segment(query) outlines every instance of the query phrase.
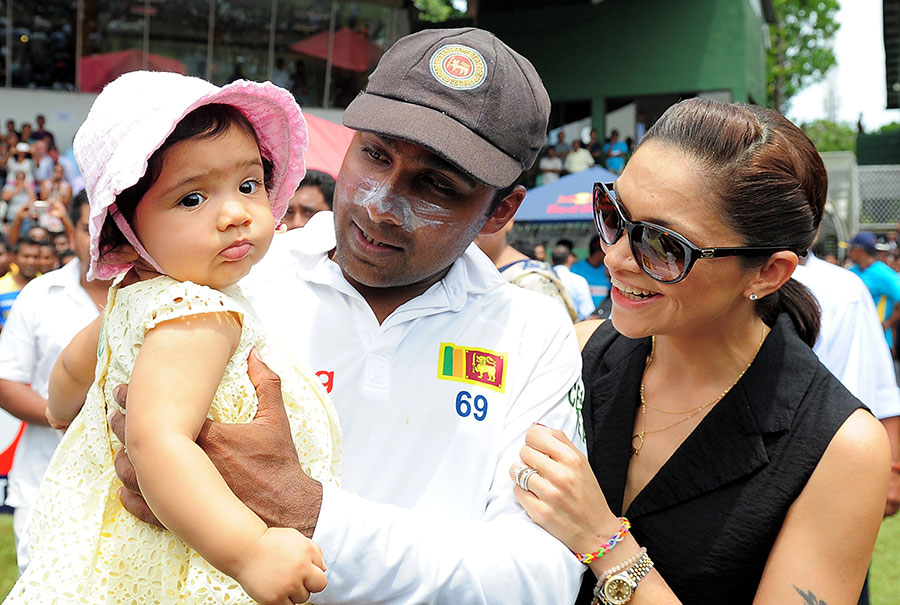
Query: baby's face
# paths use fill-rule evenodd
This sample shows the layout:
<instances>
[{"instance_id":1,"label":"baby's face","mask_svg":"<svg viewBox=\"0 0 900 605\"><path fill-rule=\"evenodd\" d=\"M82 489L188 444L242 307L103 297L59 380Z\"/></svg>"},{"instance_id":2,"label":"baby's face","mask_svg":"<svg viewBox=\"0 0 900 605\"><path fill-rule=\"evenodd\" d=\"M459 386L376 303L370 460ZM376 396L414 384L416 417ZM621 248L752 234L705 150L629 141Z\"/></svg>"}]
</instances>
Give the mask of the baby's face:
<instances>
[{"instance_id":1,"label":"baby's face","mask_svg":"<svg viewBox=\"0 0 900 605\"><path fill-rule=\"evenodd\" d=\"M270 203L264 185L264 174L258 145L251 136L233 125L222 134L212 138L191 139L175 144L165 152L161 174L138 204L134 218L135 232L148 253L166 274L180 281L189 281L219 289L232 285L246 275L252 266L263 257L271 242L275 226Z\"/></svg>"}]
</instances>

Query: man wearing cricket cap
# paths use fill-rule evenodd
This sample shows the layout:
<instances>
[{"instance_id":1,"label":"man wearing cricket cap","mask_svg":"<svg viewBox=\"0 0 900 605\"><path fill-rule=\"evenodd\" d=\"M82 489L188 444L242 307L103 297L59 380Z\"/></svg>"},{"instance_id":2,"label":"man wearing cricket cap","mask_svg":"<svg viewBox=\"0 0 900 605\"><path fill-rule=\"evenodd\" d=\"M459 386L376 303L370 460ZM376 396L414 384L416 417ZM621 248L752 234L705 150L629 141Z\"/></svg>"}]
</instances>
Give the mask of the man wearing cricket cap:
<instances>
[{"instance_id":1,"label":"man wearing cricket cap","mask_svg":"<svg viewBox=\"0 0 900 605\"><path fill-rule=\"evenodd\" d=\"M525 196L524 188L513 183L533 163L544 142L550 102L533 65L486 31L468 28L424 31L403 38L385 53L363 93L345 110L344 123L357 131L343 164L335 191L334 212L318 212L305 227L277 236L268 255L243 284L260 315L320 377L338 409L344 434L343 487L320 486L300 470L269 370L251 359L251 376L260 394L259 417L248 425L208 424L198 439L235 492L270 525L297 527L321 545L327 566L328 587L312 599L317 603L518 603L558 605L575 601L583 567L563 545L530 521L515 500L508 469L517 460L527 429L536 422L563 430L571 439L580 440L581 361L571 322L554 300L508 284L473 242L475 235L495 233L512 217ZM138 495L126 493L122 501L137 514L146 512ZM119 431L124 420L120 415L111 424Z\"/></svg>"}]
</instances>

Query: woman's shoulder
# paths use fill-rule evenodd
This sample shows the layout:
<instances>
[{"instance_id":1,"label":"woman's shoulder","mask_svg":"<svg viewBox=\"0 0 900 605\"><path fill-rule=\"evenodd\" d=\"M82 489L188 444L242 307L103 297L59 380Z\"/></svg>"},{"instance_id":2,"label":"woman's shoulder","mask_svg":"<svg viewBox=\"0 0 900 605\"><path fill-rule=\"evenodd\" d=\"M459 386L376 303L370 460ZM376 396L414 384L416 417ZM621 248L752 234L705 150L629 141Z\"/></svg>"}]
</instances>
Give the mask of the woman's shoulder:
<instances>
[{"instance_id":1,"label":"woman's shoulder","mask_svg":"<svg viewBox=\"0 0 900 605\"><path fill-rule=\"evenodd\" d=\"M606 320L601 319L599 320L586 320L575 324L575 330L578 341L579 347L583 352L588 342L600 326L606 322Z\"/></svg>"}]
</instances>

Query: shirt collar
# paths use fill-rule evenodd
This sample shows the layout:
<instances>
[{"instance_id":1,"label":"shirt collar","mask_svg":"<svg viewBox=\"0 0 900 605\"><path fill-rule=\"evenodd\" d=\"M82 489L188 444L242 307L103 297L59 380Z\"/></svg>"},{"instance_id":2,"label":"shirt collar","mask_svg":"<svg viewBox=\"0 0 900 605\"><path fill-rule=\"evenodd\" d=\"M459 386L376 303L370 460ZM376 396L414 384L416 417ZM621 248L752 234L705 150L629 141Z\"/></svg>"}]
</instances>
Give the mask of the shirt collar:
<instances>
[{"instance_id":1,"label":"shirt collar","mask_svg":"<svg viewBox=\"0 0 900 605\"><path fill-rule=\"evenodd\" d=\"M473 242L459 259L455 260L444 278L430 287L426 292L402 305L395 313L405 310L432 308L439 310L459 311L463 308L469 295L487 292L507 283L499 273L490 260ZM319 212L302 228L275 237L285 239L281 242L289 246L291 254L295 260L298 274L301 279L330 286L350 296L361 298L359 294L345 278L339 265L327 255L336 245L333 212Z\"/></svg>"}]
</instances>

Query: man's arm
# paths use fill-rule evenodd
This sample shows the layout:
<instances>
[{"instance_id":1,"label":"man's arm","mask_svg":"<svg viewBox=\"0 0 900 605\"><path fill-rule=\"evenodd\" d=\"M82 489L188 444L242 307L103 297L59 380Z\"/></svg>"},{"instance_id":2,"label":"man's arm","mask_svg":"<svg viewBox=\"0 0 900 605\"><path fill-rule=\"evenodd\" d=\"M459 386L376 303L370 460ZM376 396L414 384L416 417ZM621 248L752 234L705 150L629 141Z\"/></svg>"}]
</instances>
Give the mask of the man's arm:
<instances>
[{"instance_id":1,"label":"man's arm","mask_svg":"<svg viewBox=\"0 0 900 605\"><path fill-rule=\"evenodd\" d=\"M883 323L883 328L886 330L894 328L900 320L900 304L895 304L892 312L888 316Z\"/></svg>"},{"instance_id":2,"label":"man's arm","mask_svg":"<svg viewBox=\"0 0 900 605\"><path fill-rule=\"evenodd\" d=\"M0 379L0 407L15 417L30 424L48 426L46 417L47 401L32 389L28 384L4 379Z\"/></svg>"},{"instance_id":3,"label":"man's arm","mask_svg":"<svg viewBox=\"0 0 900 605\"><path fill-rule=\"evenodd\" d=\"M555 605L574 602L584 568L561 543L530 521L516 502L507 470L524 442L524 433L535 422L561 428L576 441L577 413L580 408L580 359L573 329L561 311L547 309L560 315L559 330L545 341L532 344L540 351L526 386L507 418L503 449L492 481L484 513L479 520L452 520L427 511L415 511L370 501L335 487L324 487L308 478L298 466L283 412L279 413L280 393L260 391L260 363L251 359L251 377L258 386L260 417L245 425L224 425L206 422L198 440L234 492L268 524L315 531L314 539L322 546L328 566L328 587L315 599L320 603L527 603ZM139 499L129 492L122 499L127 508L140 514ZM121 452L117 457L117 470L128 486L126 460ZM117 415L112 422L114 431L125 419ZM448 482L466 479L448 476Z\"/></svg>"}]
</instances>

